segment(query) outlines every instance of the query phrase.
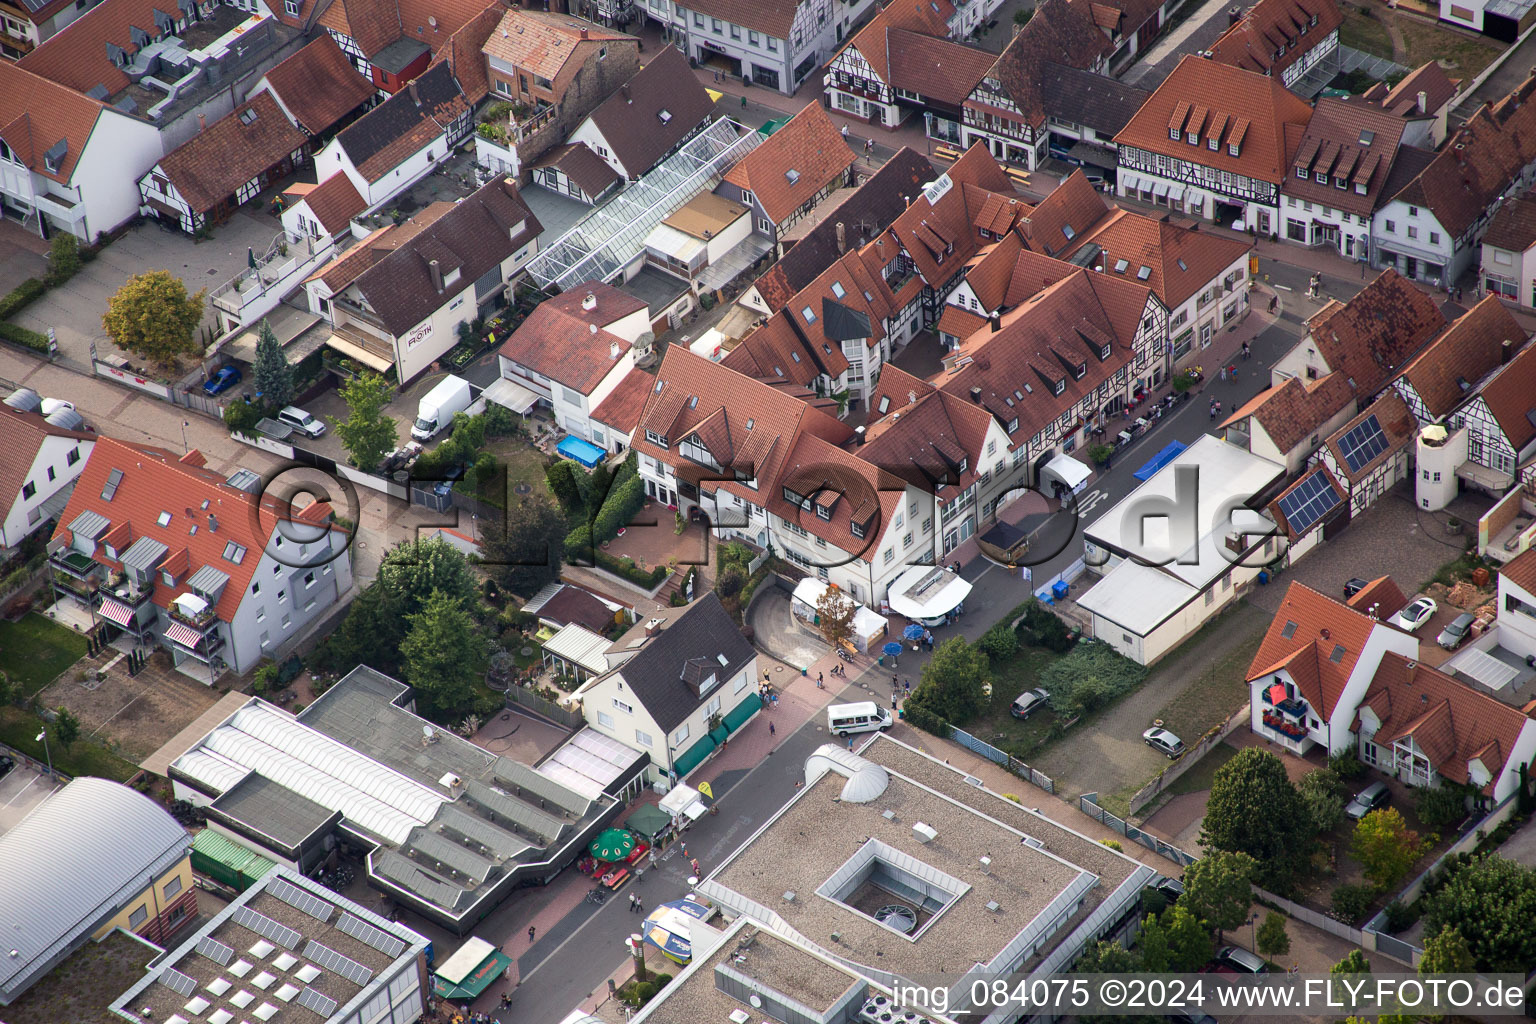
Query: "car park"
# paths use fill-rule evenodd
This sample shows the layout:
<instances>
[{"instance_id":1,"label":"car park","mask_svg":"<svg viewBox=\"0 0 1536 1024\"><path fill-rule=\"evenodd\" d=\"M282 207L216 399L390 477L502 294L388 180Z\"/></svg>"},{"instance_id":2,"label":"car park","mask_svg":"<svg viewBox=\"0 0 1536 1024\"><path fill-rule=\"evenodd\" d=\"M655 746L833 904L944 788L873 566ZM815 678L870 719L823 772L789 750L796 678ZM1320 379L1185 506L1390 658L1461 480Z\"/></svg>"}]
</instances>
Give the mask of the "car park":
<instances>
[{"instance_id":1,"label":"car park","mask_svg":"<svg viewBox=\"0 0 1536 1024\"><path fill-rule=\"evenodd\" d=\"M1262 958L1251 952L1236 946L1225 946L1217 954L1217 961L1230 967L1240 974L1262 974L1268 972L1268 966Z\"/></svg>"},{"instance_id":2,"label":"car park","mask_svg":"<svg viewBox=\"0 0 1536 1024\"><path fill-rule=\"evenodd\" d=\"M1420 597L1413 601L1389 619L1387 623L1409 633L1414 633L1433 617L1437 609L1437 604L1432 598Z\"/></svg>"},{"instance_id":3,"label":"car park","mask_svg":"<svg viewBox=\"0 0 1536 1024\"><path fill-rule=\"evenodd\" d=\"M216 370L203 385L203 392L209 396L216 396L225 392L237 384L241 379L241 373L237 368L231 365L226 365Z\"/></svg>"},{"instance_id":4,"label":"car park","mask_svg":"<svg viewBox=\"0 0 1536 1024\"><path fill-rule=\"evenodd\" d=\"M1013 701L1010 707L1010 713L1015 719L1026 720L1034 713L1047 705L1050 695L1045 688L1037 688L1022 694Z\"/></svg>"},{"instance_id":5,"label":"car park","mask_svg":"<svg viewBox=\"0 0 1536 1024\"><path fill-rule=\"evenodd\" d=\"M287 406L278 413L277 420L313 438L319 437L325 433L327 428L325 423L306 411L295 406Z\"/></svg>"},{"instance_id":6,"label":"car park","mask_svg":"<svg viewBox=\"0 0 1536 1024\"><path fill-rule=\"evenodd\" d=\"M1462 613L1444 627L1437 638L1438 645L1447 650L1454 651L1464 642L1470 633L1471 626L1475 621L1475 616L1470 613Z\"/></svg>"},{"instance_id":7,"label":"car park","mask_svg":"<svg viewBox=\"0 0 1536 1024\"><path fill-rule=\"evenodd\" d=\"M1385 783L1378 781L1362 789L1346 806L1345 813L1351 819L1360 820L1372 811L1381 808L1389 802L1390 792Z\"/></svg>"},{"instance_id":8,"label":"car park","mask_svg":"<svg viewBox=\"0 0 1536 1024\"><path fill-rule=\"evenodd\" d=\"M1145 743L1171 759L1176 759L1185 752L1185 747L1180 738L1169 730L1159 727L1154 727L1143 732L1142 737Z\"/></svg>"}]
</instances>

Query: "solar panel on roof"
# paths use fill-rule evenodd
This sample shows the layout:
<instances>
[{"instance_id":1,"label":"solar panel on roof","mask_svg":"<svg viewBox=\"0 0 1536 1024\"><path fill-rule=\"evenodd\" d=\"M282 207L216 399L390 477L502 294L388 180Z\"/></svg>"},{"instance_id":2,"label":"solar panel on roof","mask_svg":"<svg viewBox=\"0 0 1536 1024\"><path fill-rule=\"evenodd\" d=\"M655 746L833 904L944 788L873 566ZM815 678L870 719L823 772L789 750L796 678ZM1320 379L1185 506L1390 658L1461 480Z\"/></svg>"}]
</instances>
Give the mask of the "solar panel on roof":
<instances>
[{"instance_id":1,"label":"solar panel on roof","mask_svg":"<svg viewBox=\"0 0 1536 1024\"><path fill-rule=\"evenodd\" d=\"M1359 424L1349 430L1340 441L1339 446L1347 464L1352 472L1357 472L1387 450L1390 445L1376 415L1372 414Z\"/></svg>"},{"instance_id":2,"label":"solar panel on roof","mask_svg":"<svg viewBox=\"0 0 1536 1024\"><path fill-rule=\"evenodd\" d=\"M238 924L287 949L295 949L303 937L300 933L242 905L231 914L231 920Z\"/></svg>"},{"instance_id":3,"label":"solar panel on roof","mask_svg":"<svg viewBox=\"0 0 1536 1024\"><path fill-rule=\"evenodd\" d=\"M306 958L360 986L367 985L374 973L364 966L311 939L304 950Z\"/></svg>"},{"instance_id":4,"label":"solar panel on roof","mask_svg":"<svg viewBox=\"0 0 1536 1024\"><path fill-rule=\"evenodd\" d=\"M349 913L344 913L338 920L336 926L340 931L357 939L391 958L397 957L406 947L405 942Z\"/></svg>"},{"instance_id":5,"label":"solar panel on roof","mask_svg":"<svg viewBox=\"0 0 1536 1024\"><path fill-rule=\"evenodd\" d=\"M276 879L268 885L266 891L271 895L322 922L327 922L335 908L331 903L314 895L283 879Z\"/></svg>"},{"instance_id":6,"label":"solar panel on roof","mask_svg":"<svg viewBox=\"0 0 1536 1024\"><path fill-rule=\"evenodd\" d=\"M196 948L197 952L222 966L227 966L234 953L232 948L208 935L200 940Z\"/></svg>"},{"instance_id":7,"label":"solar panel on roof","mask_svg":"<svg viewBox=\"0 0 1536 1024\"><path fill-rule=\"evenodd\" d=\"M334 1013L338 1005L337 1001L312 988L305 987L297 996L295 1002L319 1015L323 1018L327 1018Z\"/></svg>"},{"instance_id":8,"label":"solar panel on roof","mask_svg":"<svg viewBox=\"0 0 1536 1024\"><path fill-rule=\"evenodd\" d=\"M195 990L197 986L195 979L173 968L167 968L161 975L159 980L161 984L181 996L190 996Z\"/></svg>"},{"instance_id":9,"label":"solar panel on roof","mask_svg":"<svg viewBox=\"0 0 1536 1024\"><path fill-rule=\"evenodd\" d=\"M1304 532L1316 523L1326 514L1342 502L1341 497L1327 476L1319 471L1306 478L1293 490L1279 499L1279 506L1291 530L1297 533Z\"/></svg>"}]
</instances>

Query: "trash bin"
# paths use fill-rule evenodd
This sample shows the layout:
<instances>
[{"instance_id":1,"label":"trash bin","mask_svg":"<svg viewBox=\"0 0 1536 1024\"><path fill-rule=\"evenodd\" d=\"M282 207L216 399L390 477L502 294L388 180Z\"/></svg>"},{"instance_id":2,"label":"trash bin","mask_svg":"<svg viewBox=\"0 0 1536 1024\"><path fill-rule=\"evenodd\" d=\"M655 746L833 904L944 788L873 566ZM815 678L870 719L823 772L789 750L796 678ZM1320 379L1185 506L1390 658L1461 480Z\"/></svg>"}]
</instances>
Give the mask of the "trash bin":
<instances>
[{"instance_id":1,"label":"trash bin","mask_svg":"<svg viewBox=\"0 0 1536 1024\"><path fill-rule=\"evenodd\" d=\"M1266 571L1261 571L1257 576L1258 583L1261 585L1266 585L1269 581L1269 573Z\"/></svg>"},{"instance_id":2,"label":"trash bin","mask_svg":"<svg viewBox=\"0 0 1536 1024\"><path fill-rule=\"evenodd\" d=\"M1058 600L1064 599L1068 596L1069 590L1069 584L1064 581L1057 581L1051 588L1053 597Z\"/></svg>"}]
</instances>

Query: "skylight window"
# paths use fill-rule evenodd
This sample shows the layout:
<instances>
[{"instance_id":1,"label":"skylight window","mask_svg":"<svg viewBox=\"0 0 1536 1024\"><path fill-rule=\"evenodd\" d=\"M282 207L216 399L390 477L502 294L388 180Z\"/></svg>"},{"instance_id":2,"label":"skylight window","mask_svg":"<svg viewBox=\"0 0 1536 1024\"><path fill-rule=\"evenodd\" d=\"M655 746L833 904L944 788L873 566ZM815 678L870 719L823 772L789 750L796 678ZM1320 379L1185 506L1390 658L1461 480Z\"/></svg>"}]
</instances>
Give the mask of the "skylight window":
<instances>
[{"instance_id":1,"label":"skylight window","mask_svg":"<svg viewBox=\"0 0 1536 1024\"><path fill-rule=\"evenodd\" d=\"M245 547L234 542L228 542L222 556L227 560L237 565L241 563L247 552Z\"/></svg>"},{"instance_id":2,"label":"skylight window","mask_svg":"<svg viewBox=\"0 0 1536 1024\"><path fill-rule=\"evenodd\" d=\"M1114 265L1114 272L1124 274L1128 268L1128 260L1124 259L1118 259Z\"/></svg>"},{"instance_id":3,"label":"skylight window","mask_svg":"<svg viewBox=\"0 0 1536 1024\"><path fill-rule=\"evenodd\" d=\"M846 293L844 288L840 281L834 281L832 284L831 289L835 297L839 299L844 298Z\"/></svg>"},{"instance_id":4,"label":"skylight window","mask_svg":"<svg viewBox=\"0 0 1536 1024\"><path fill-rule=\"evenodd\" d=\"M1189 269L1183 258L1179 258L1175 261L1177 265L1181 271L1186 271Z\"/></svg>"},{"instance_id":5,"label":"skylight window","mask_svg":"<svg viewBox=\"0 0 1536 1024\"><path fill-rule=\"evenodd\" d=\"M1144 281L1150 278L1151 268L1143 264L1139 269L1136 276L1138 280Z\"/></svg>"},{"instance_id":6,"label":"skylight window","mask_svg":"<svg viewBox=\"0 0 1536 1024\"><path fill-rule=\"evenodd\" d=\"M1061 228L1062 233L1065 237L1069 241L1075 238L1075 230L1068 224L1064 224Z\"/></svg>"},{"instance_id":7,"label":"skylight window","mask_svg":"<svg viewBox=\"0 0 1536 1024\"><path fill-rule=\"evenodd\" d=\"M257 114L254 108L248 108L240 112L239 118L242 124L249 125L253 123L257 120Z\"/></svg>"},{"instance_id":8,"label":"skylight window","mask_svg":"<svg viewBox=\"0 0 1536 1024\"><path fill-rule=\"evenodd\" d=\"M161 527L165 527L169 525L172 519L172 514L167 511L161 511L157 519L157 524Z\"/></svg>"},{"instance_id":9,"label":"skylight window","mask_svg":"<svg viewBox=\"0 0 1536 1024\"><path fill-rule=\"evenodd\" d=\"M809 305L802 308L802 315L807 323L814 323L816 319L815 313Z\"/></svg>"}]
</instances>

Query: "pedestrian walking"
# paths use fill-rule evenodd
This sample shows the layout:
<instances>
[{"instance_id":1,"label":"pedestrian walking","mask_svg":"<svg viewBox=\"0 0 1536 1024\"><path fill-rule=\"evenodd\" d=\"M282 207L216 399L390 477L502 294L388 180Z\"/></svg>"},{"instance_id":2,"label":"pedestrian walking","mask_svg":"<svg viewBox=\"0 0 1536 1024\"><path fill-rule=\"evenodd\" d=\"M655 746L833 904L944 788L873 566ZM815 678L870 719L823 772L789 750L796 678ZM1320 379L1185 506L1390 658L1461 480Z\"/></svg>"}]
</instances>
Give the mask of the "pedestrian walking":
<instances>
[{"instance_id":1,"label":"pedestrian walking","mask_svg":"<svg viewBox=\"0 0 1536 1024\"><path fill-rule=\"evenodd\" d=\"M769 724L770 737L776 735L775 723L771 722Z\"/></svg>"},{"instance_id":2,"label":"pedestrian walking","mask_svg":"<svg viewBox=\"0 0 1536 1024\"><path fill-rule=\"evenodd\" d=\"M698 861L696 858L690 860L691 867L694 875L697 878L700 874L700 866Z\"/></svg>"},{"instance_id":3,"label":"pedestrian walking","mask_svg":"<svg viewBox=\"0 0 1536 1024\"><path fill-rule=\"evenodd\" d=\"M1225 382L1227 378L1227 372L1226 368L1222 368L1219 373L1219 381Z\"/></svg>"},{"instance_id":4,"label":"pedestrian walking","mask_svg":"<svg viewBox=\"0 0 1536 1024\"><path fill-rule=\"evenodd\" d=\"M1251 354L1249 342L1245 340L1242 344L1241 349L1241 356L1244 361L1248 360Z\"/></svg>"},{"instance_id":5,"label":"pedestrian walking","mask_svg":"<svg viewBox=\"0 0 1536 1024\"><path fill-rule=\"evenodd\" d=\"M1215 402L1213 399L1209 406L1209 416L1211 420L1215 420L1217 413L1217 407Z\"/></svg>"},{"instance_id":6,"label":"pedestrian walking","mask_svg":"<svg viewBox=\"0 0 1536 1024\"><path fill-rule=\"evenodd\" d=\"M530 925L527 931L528 938L531 944L535 939L536 930L535 926Z\"/></svg>"},{"instance_id":7,"label":"pedestrian walking","mask_svg":"<svg viewBox=\"0 0 1536 1024\"><path fill-rule=\"evenodd\" d=\"M637 901L635 894L631 893L628 898L629 912L634 913L636 909Z\"/></svg>"},{"instance_id":8,"label":"pedestrian walking","mask_svg":"<svg viewBox=\"0 0 1536 1024\"><path fill-rule=\"evenodd\" d=\"M849 136L849 131L848 127L845 123L840 130L841 137L846 140Z\"/></svg>"},{"instance_id":9,"label":"pedestrian walking","mask_svg":"<svg viewBox=\"0 0 1536 1024\"><path fill-rule=\"evenodd\" d=\"M644 914L644 908L643 901L636 895L635 900L636 913Z\"/></svg>"},{"instance_id":10,"label":"pedestrian walking","mask_svg":"<svg viewBox=\"0 0 1536 1024\"><path fill-rule=\"evenodd\" d=\"M912 685L910 679L904 682L905 693L909 696L912 690Z\"/></svg>"},{"instance_id":11,"label":"pedestrian walking","mask_svg":"<svg viewBox=\"0 0 1536 1024\"><path fill-rule=\"evenodd\" d=\"M1235 364L1229 364L1227 368L1227 372L1231 380L1235 382L1237 379L1237 368Z\"/></svg>"},{"instance_id":12,"label":"pedestrian walking","mask_svg":"<svg viewBox=\"0 0 1536 1024\"><path fill-rule=\"evenodd\" d=\"M893 690L899 686L898 674L893 673L892 678L892 682Z\"/></svg>"},{"instance_id":13,"label":"pedestrian walking","mask_svg":"<svg viewBox=\"0 0 1536 1024\"><path fill-rule=\"evenodd\" d=\"M824 678L824 672L818 671L817 684L818 688L825 689ZM834 671L835 673L835 666Z\"/></svg>"},{"instance_id":14,"label":"pedestrian walking","mask_svg":"<svg viewBox=\"0 0 1536 1024\"><path fill-rule=\"evenodd\" d=\"M854 750L854 742L853 737L850 736L847 741L847 745L850 752Z\"/></svg>"}]
</instances>

